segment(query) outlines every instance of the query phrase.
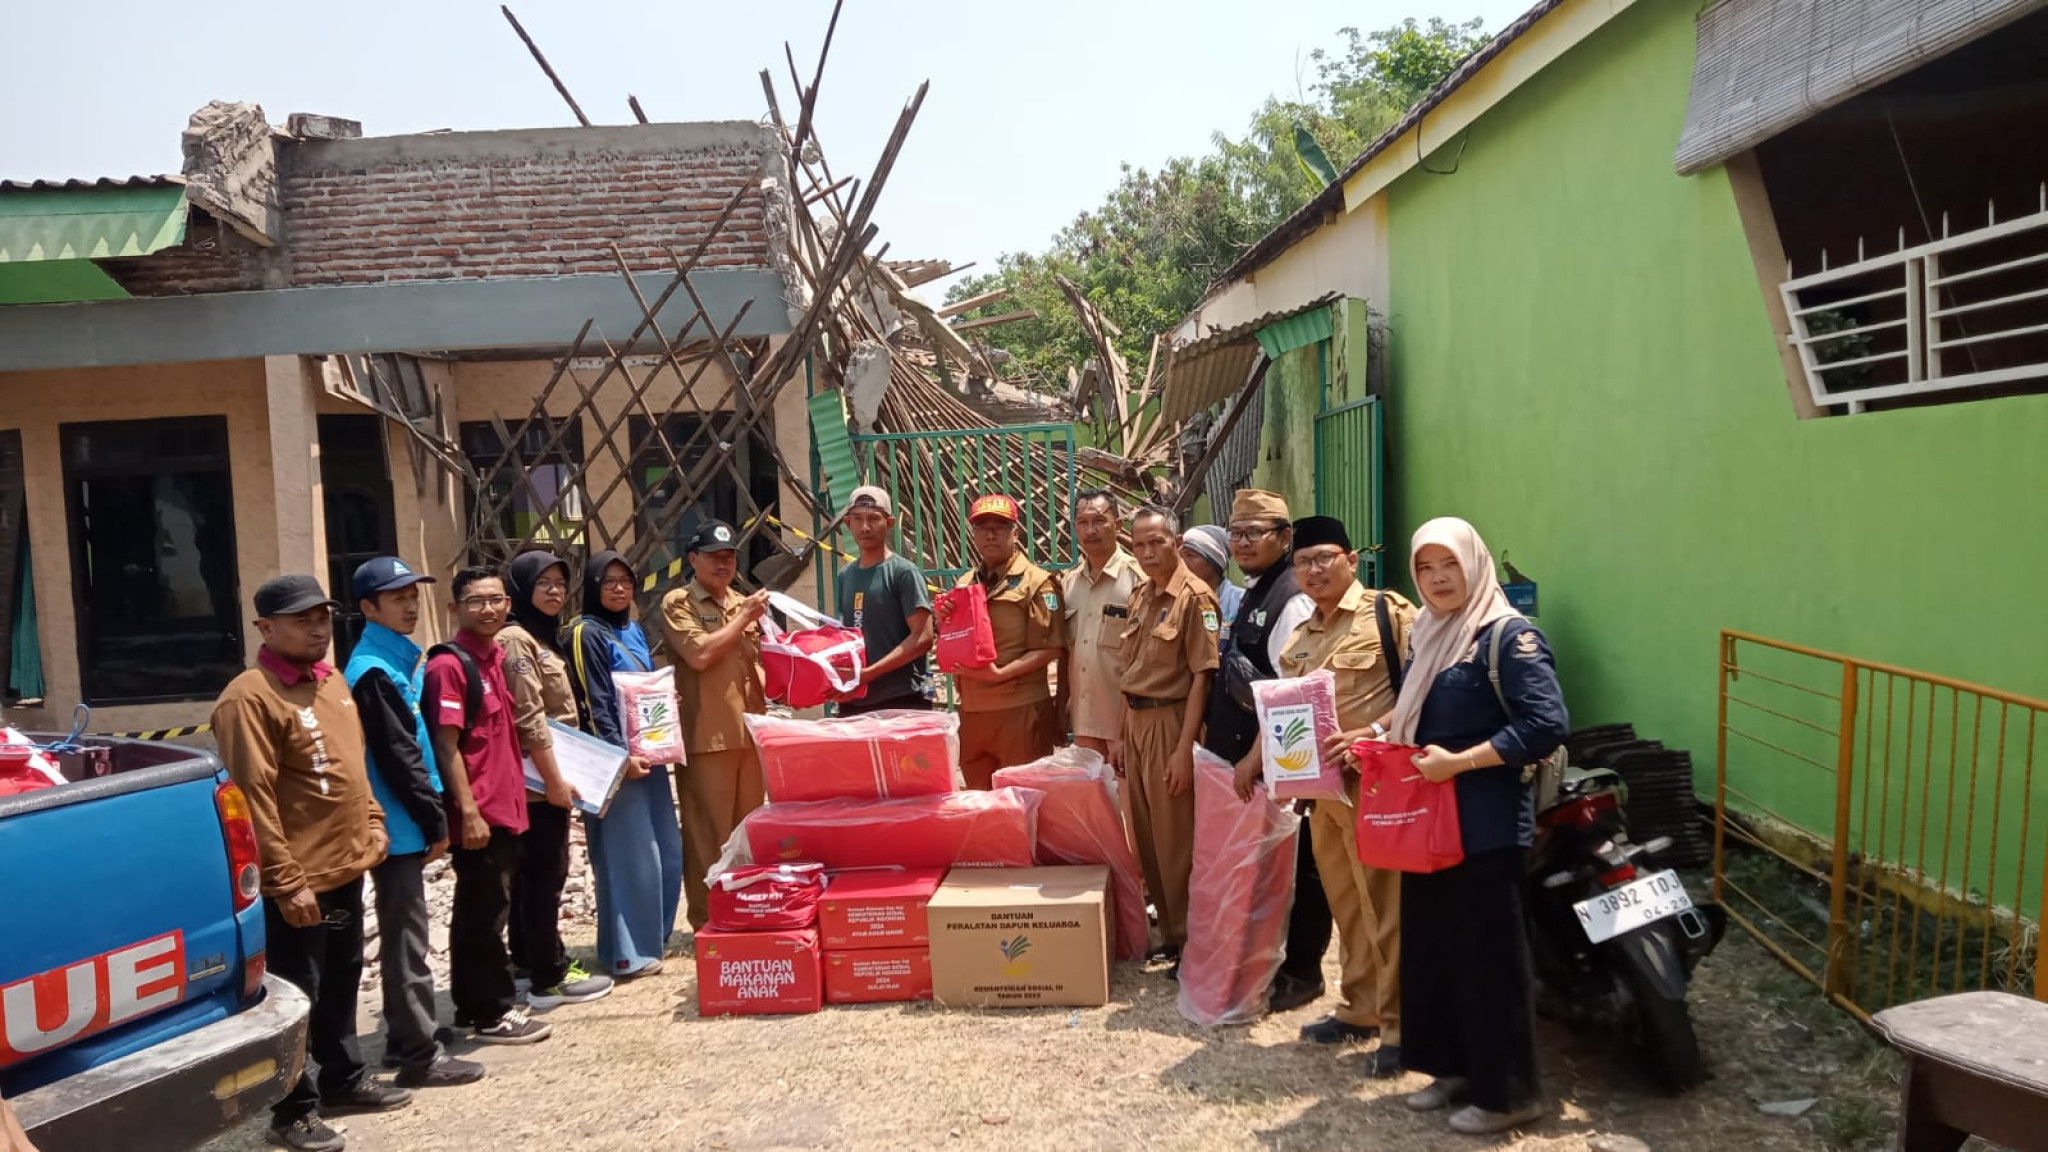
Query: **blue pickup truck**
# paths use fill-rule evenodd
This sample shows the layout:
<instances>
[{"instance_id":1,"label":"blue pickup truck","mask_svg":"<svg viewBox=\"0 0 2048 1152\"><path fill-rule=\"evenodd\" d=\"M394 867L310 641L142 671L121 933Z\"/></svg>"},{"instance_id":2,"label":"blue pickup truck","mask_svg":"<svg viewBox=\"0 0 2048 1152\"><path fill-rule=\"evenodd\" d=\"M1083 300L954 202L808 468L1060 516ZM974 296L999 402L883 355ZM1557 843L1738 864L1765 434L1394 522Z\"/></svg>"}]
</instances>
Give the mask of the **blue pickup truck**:
<instances>
[{"instance_id":1,"label":"blue pickup truck","mask_svg":"<svg viewBox=\"0 0 2048 1152\"><path fill-rule=\"evenodd\" d=\"M94 740L100 751L63 757L67 783L0 798L0 1091L41 1152L143 1152L194 1147L283 1097L303 1069L308 1002L297 989L265 974L256 838L246 801L212 754L173 745Z\"/></svg>"}]
</instances>

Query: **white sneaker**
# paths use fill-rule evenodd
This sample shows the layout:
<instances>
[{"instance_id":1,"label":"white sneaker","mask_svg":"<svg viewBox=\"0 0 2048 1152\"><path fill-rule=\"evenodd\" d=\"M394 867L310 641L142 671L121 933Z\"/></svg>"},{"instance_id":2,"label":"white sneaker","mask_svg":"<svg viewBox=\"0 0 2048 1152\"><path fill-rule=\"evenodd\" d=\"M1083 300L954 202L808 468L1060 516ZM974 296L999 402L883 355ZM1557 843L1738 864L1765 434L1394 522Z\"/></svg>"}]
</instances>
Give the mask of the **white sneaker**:
<instances>
[{"instance_id":1,"label":"white sneaker","mask_svg":"<svg viewBox=\"0 0 2048 1152\"><path fill-rule=\"evenodd\" d=\"M1426 1112L1439 1110L1446 1107L1465 1089L1467 1082L1463 1077L1437 1078L1424 1088L1405 1097L1404 1103L1411 1111Z\"/></svg>"},{"instance_id":2,"label":"white sneaker","mask_svg":"<svg viewBox=\"0 0 2048 1152\"><path fill-rule=\"evenodd\" d=\"M1541 1103L1532 1103L1522 1108L1509 1112L1495 1112L1474 1106L1467 1106L1450 1117L1449 1125L1452 1130L1467 1135L1489 1135L1507 1131L1536 1121L1545 1113Z\"/></svg>"}]
</instances>

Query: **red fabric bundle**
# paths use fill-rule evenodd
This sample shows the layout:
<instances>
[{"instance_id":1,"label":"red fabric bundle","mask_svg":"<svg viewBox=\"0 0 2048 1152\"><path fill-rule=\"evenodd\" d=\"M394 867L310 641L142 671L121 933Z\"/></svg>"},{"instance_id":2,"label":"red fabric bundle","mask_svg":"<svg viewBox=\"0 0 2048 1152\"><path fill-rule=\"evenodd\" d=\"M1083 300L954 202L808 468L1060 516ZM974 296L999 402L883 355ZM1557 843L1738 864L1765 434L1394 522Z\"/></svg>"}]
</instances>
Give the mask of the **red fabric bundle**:
<instances>
[{"instance_id":1,"label":"red fabric bundle","mask_svg":"<svg viewBox=\"0 0 2048 1152\"><path fill-rule=\"evenodd\" d=\"M855 717L803 720L749 714L745 718L760 753L766 792L771 802L804 802L843 798L882 799L953 792L959 759L958 718L955 714L904 710L886 710Z\"/></svg>"},{"instance_id":2,"label":"red fabric bundle","mask_svg":"<svg viewBox=\"0 0 2048 1152\"><path fill-rule=\"evenodd\" d=\"M1099 754L1075 746L1025 765L997 770L992 780L997 787L1015 786L1041 790L1046 798L1038 813L1038 863L1049 865L1106 865L1111 872L1116 918L1116 954L1119 959L1143 960L1149 947L1149 928L1141 876L1124 829L1115 776Z\"/></svg>"},{"instance_id":3,"label":"red fabric bundle","mask_svg":"<svg viewBox=\"0 0 2048 1152\"><path fill-rule=\"evenodd\" d=\"M709 924L714 929L734 931L755 931L812 928L816 922L820 898L826 886L825 870L820 863L745 865L712 877L708 883Z\"/></svg>"},{"instance_id":4,"label":"red fabric bundle","mask_svg":"<svg viewBox=\"0 0 2048 1152\"><path fill-rule=\"evenodd\" d=\"M1417 747L1362 739L1351 748L1361 767L1356 835L1360 861L1367 867L1422 873L1439 871L1460 863L1464 857L1454 780L1430 783L1415 767L1412 759L1424 750Z\"/></svg>"},{"instance_id":5,"label":"red fabric bundle","mask_svg":"<svg viewBox=\"0 0 2048 1152\"><path fill-rule=\"evenodd\" d=\"M12 728L0 729L0 797L54 786L65 782L54 762L45 754L38 750L23 736Z\"/></svg>"},{"instance_id":6,"label":"red fabric bundle","mask_svg":"<svg viewBox=\"0 0 2048 1152\"><path fill-rule=\"evenodd\" d=\"M898 865L913 868L942 868L956 865L1022 867L1034 865L1036 814L1045 794L1036 790L1011 787L987 792L976 791L886 800L844 798L804 803L774 802L756 810L745 819L735 839L744 836L750 862L818 861L833 869Z\"/></svg>"},{"instance_id":7,"label":"red fabric bundle","mask_svg":"<svg viewBox=\"0 0 2048 1152\"><path fill-rule=\"evenodd\" d=\"M1270 797L1281 799L1320 799L1347 800L1341 761L1322 754L1323 741L1339 731L1333 672L1323 669L1304 677L1259 681L1252 684L1261 734L1264 775Z\"/></svg>"},{"instance_id":8,"label":"red fabric bundle","mask_svg":"<svg viewBox=\"0 0 2048 1152\"><path fill-rule=\"evenodd\" d=\"M679 764L685 761L685 746L673 670L664 668L646 672L613 672L621 728L626 737L628 753L658 764Z\"/></svg>"},{"instance_id":9,"label":"red fabric bundle","mask_svg":"<svg viewBox=\"0 0 2048 1152\"><path fill-rule=\"evenodd\" d=\"M1188 940L1182 952L1177 1006L1184 1017L1204 1026L1253 1022L1266 1012L1271 984L1284 957L1286 932L1292 906L1296 848L1300 822L1290 808L1259 797L1244 803L1236 796L1233 765L1199 747L1194 751L1195 849L1189 892Z\"/></svg>"},{"instance_id":10,"label":"red fabric bundle","mask_svg":"<svg viewBox=\"0 0 2048 1152\"><path fill-rule=\"evenodd\" d=\"M765 677L766 696L797 709L815 707L836 699L857 699L867 694L860 678L865 665L866 640L861 632L834 623L794 632L785 632L765 616L762 621L761 661Z\"/></svg>"},{"instance_id":11,"label":"red fabric bundle","mask_svg":"<svg viewBox=\"0 0 2048 1152\"><path fill-rule=\"evenodd\" d=\"M952 604L950 613L940 625L935 646L935 656L939 670L947 674L963 668L982 668L993 664L997 655L984 587L977 584L940 591L933 606Z\"/></svg>"}]
</instances>

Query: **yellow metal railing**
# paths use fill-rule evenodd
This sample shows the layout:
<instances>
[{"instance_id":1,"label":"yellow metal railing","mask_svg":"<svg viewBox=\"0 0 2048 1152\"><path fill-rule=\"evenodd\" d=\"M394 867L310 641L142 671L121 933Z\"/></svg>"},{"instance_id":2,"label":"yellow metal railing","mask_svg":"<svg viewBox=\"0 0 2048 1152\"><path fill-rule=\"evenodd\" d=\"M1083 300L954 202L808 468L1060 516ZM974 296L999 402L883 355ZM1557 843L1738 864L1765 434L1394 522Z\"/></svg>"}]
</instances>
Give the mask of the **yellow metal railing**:
<instances>
[{"instance_id":1,"label":"yellow metal railing","mask_svg":"<svg viewBox=\"0 0 2048 1152\"><path fill-rule=\"evenodd\" d=\"M1713 890L1733 918L1787 964L1815 982L1834 1001L1862 1017L1885 1006L1952 991L1997 988L2048 999L2048 966L2034 962L2048 884L2048 812L2037 820L2034 808L2048 805L2048 778L2035 781L2037 745L2048 702L1941 676L1725 630L1720 641ZM1738 844L1776 859L1729 851Z\"/></svg>"}]
</instances>

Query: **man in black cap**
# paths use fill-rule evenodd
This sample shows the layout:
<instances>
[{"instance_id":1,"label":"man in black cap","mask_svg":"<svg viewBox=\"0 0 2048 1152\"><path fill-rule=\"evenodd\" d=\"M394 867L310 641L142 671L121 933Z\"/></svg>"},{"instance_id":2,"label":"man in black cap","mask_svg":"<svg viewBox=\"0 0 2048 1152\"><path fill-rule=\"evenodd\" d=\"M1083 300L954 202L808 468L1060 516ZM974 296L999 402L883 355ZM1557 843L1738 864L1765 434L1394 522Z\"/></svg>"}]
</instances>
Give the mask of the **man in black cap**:
<instances>
[{"instance_id":1,"label":"man in black cap","mask_svg":"<svg viewBox=\"0 0 2048 1152\"><path fill-rule=\"evenodd\" d=\"M268 970L303 990L312 1002L307 1053L318 1066L317 1088L311 1069L273 1110L271 1140L302 1152L337 1152L346 1139L322 1121L321 1113L383 1111L410 1104L412 1093L371 1080L356 1040L356 1003L363 962L363 875L385 857L388 841L383 810L371 790L358 711L342 678L327 661L336 605L311 575L286 575L264 583L254 595L255 621L263 641L255 665L230 682L210 717L222 761L249 802L260 853Z\"/></svg>"},{"instance_id":2,"label":"man in black cap","mask_svg":"<svg viewBox=\"0 0 2048 1152\"><path fill-rule=\"evenodd\" d=\"M738 567L736 530L715 519L699 526L686 550L694 577L683 587L668 592L662 603L666 642L671 649L688 761L676 772L679 816L684 848L687 916L694 932L708 921L707 873L740 821L763 802L764 789L758 750L742 717L767 711L760 665L760 623L769 606L766 590L745 596L732 587Z\"/></svg>"}]
</instances>

